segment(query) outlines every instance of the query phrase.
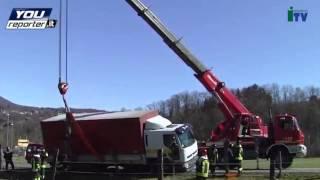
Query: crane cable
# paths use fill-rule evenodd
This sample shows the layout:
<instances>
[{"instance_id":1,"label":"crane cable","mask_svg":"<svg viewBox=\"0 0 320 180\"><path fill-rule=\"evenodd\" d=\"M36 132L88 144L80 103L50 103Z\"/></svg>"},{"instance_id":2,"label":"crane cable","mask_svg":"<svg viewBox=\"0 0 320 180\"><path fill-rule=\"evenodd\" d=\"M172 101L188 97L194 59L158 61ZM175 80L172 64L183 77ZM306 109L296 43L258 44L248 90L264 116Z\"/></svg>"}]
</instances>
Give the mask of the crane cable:
<instances>
[{"instance_id":1,"label":"crane cable","mask_svg":"<svg viewBox=\"0 0 320 180\"><path fill-rule=\"evenodd\" d=\"M70 112L70 108L69 108L65 98L64 95L66 94L69 87L68 84L68 42L68 0L66 0L66 20L65 18L66 24L65 23L66 28L65 31L66 35L65 40L65 81L66 82L62 81L62 0L60 0L60 4L59 19L60 22L59 27L59 78L58 87L59 91L62 96L66 111L66 112Z\"/></svg>"},{"instance_id":2,"label":"crane cable","mask_svg":"<svg viewBox=\"0 0 320 180\"><path fill-rule=\"evenodd\" d=\"M66 21L65 27L66 25L65 32L66 30L65 35L65 78L67 85L68 83L68 0L66 0L66 17L65 21Z\"/></svg>"},{"instance_id":3,"label":"crane cable","mask_svg":"<svg viewBox=\"0 0 320 180\"><path fill-rule=\"evenodd\" d=\"M62 40L61 36L62 32L62 0L60 0L60 6L59 19L60 23L59 30L59 80L58 87L59 91L62 96L65 107L66 115L66 136L69 142L66 142L65 147L68 154L70 155L72 154L70 144L71 133L73 132L76 136L80 138L82 143L83 143L84 147L98 159L102 161L103 161L103 157L98 154L96 149L93 146L86 136L78 123L76 122L72 112L71 112L66 100L65 95L68 89L68 0L66 0L66 6L65 13L66 11L65 26L65 81L66 82L62 81Z\"/></svg>"},{"instance_id":4,"label":"crane cable","mask_svg":"<svg viewBox=\"0 0 320 180\"><path fill-rule=\"evenodd\" d=\"M63 101L65 105L67 111L70 111L70 109L69 109L65 99L64 96L67 92L69 87L68 84L68 43L68 5L68 1L66 1L66 28L65 47L65 68L66 66L65 73L65 81L66 82L62 81L62 58L62 37L61 39L62 33L62 0L60 0L60 6L59 19L60 23L59 30L59 80L58 87L59 91L63 98Z\"/></svg>"},{"instance_id":5,"label":"crane cable","mask_svg":"<svg viewBox=\"0 0 320 180\"><path fill-rule=\"evenodd\" d=\"M65 107L66 116L65 127L65 136L66 138L64 142L64 150L67 156L67 158L70 156L72 156L71 143L70 144L72 129L72 120L71 120L67 117L72 117L72 114L65 98L65 95L68 89L68 83L66 78L66 82L62 81L62 0L60 0L59 3L59 42L58 46L59 52L59 60L58 67L59 71L58 76L59 74L58 83L58 88L63 100ZM65 58L66 65L67 63L67 54ZM68 69L66 67L66 71L65 73L67 74ZM67 51L67 46L66 44L66 49L65 54ZM67 13L67 8L66 11Z\"/></svg>"}]
</instances>

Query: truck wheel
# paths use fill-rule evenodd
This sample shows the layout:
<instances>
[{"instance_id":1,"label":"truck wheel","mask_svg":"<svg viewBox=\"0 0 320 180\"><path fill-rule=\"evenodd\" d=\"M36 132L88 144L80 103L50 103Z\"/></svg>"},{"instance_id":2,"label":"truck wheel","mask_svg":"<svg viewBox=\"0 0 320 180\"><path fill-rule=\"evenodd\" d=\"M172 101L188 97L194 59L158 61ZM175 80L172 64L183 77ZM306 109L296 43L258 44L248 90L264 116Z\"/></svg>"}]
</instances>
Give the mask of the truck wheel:
<instances>
[{"instance_id":1,"label":"truck wheel","mask_svg":"<svg viewBox=\"0 0 320 180\"><path fill-rule=\"evenodd\" d=\"M285 169L291 166L293 159L293 158L289 153L287 149L283 148L277 148L271 151L271 158L275 159L275 163L276 163L275 167L278 169L280 169L280 154L281 152L282 165L282 169Z\"/></svg>"}]
</instances>

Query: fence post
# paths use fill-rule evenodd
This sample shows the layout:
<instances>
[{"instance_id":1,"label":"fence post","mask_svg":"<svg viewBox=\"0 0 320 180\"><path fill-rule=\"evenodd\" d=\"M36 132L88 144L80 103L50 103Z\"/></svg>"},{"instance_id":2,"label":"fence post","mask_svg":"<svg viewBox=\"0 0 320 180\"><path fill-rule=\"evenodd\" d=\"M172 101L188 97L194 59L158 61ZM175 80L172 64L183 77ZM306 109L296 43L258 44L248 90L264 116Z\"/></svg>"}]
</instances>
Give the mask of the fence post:
<instances>
[{"instance_id":1,"label":"fence post","mask_svg":"<svg viewBox=\"0 0 320 180\"><path fill-rule=\"evenodd\" d=\"M256 136L255 140L255 144L256 158L256 169L260 169L259 166L259 140Z\"/></svg>"},{"instance_id":2,"label":"fence post","mask_svg":"<svg viewBox=\"0 0 320 180\"><path fill-rule=\"evenodd\" d=\"M224 143L224 160L223 164L224 162L225 172L226 174L229 173L229 156L228 151L230 143L228 139L226 139Z\"/></svg>"},{"instance_id":3,"label":"fence post","mask_svg":"<svg viewBox=\"0 0 320 180\"><path fill-rule=\"evenodd\" d=\"M173 162L172 167L172 175L175 176L175 164L173 160L172 164Z\"/></svg>"},{"instance_id":4,"label":"fence post","mask_svg":"<svg viewBox=\"0 0 320 180\"><path fill-rule=\"evenodd\" d=\"M2 168L2 156L3 152L2 151L2 147L0 143L0 171Z\"/></svg>"},{"instance_id":5,"label":"fence post","mask_svg":"<svg viewBox=\"0 0 320 180\"><path fill-rule=\"evenodd\" d=\"M52 176L52 180L55 180L56 174L57 164L59 153L59 147L56 152L54 162Z\"/></svg>"},{"instance_id":6,"label":"fence post","mask_svg":"<svg viewBox=\"0 0 320 180\"><path fill-rule=\"evenodd\" d=\"M271 153L270 162L270 167L269 172L270 180L274 180L275 178L275 158L273 154L274 153Z\"/></svg>"},{"instance_id":7,"label":"fence post","mask_svg":"<svg viewBox=\"0 0 320 180\"><path fill-rule=\"evenodd\" d=\"M280 178L282 173L282 154L280 150L279 152L279 174L278 172L277 178Z\"/></svg>"},{"instance_id":8,"label":"fence post","mask_svg":"<svg viewBox=\"0 0 320 180\"><path fill-rule=\"evenodd\" d=\"M164 179L164 175L163 172L164 174L163 163L163 148L159 149L161 150L158 150L159 167L158 180L162 180Z\"/></svg>"}]
</instances>

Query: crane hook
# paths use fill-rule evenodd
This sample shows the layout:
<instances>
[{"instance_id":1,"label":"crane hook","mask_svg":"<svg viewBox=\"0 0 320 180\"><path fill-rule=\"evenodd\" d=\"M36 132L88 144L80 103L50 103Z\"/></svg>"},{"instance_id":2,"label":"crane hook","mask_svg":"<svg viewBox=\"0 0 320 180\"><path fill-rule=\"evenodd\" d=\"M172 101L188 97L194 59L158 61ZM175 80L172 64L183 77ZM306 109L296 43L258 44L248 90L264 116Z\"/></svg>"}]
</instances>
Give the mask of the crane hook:
<instances>
[{"instance_id":1,"label":"crane hook","mask_svg":"<svg viewBox=\"0 0 320 180\"><path fill-rule=\"evenodd\" d=\"M69 88L68 83L64 82L59 82L58 84L58 88L61 95L65 95L68 89Z\"/></svg>"}]
</instances>

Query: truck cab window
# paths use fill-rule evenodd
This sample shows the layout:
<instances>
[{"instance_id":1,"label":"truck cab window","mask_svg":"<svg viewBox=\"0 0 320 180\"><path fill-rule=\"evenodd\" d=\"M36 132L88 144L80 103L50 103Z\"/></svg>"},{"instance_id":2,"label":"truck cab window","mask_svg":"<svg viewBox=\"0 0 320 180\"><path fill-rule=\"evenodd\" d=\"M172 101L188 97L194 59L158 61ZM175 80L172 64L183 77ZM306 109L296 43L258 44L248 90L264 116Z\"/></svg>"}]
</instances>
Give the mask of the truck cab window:
<instances>
[{"instance_id":1,"label":"truck cab window","mask_svg":"<svg viewBox=\"0 0 320 180\"><path fill-rule=\"evenodd\" d=\"M181 133L178 133L178 137L181 143L182 148L190 146L193 144L194 144L195 140L195 139L191 130L189 128L185 130Z\"/></svg>"},{"instance_id":2,"label":"truck cab window","mask_svg":"<svg viewBox=\"0 0 320 180\"><path fill-rule=\"evenodd\" d=\"M163 141L165 146L169 148L174 144L178 144L177 140L175 136L176 135L169 134L171 135L163 135Z\"/></svg>"},{"instance_id":3,"label":"truck cab window","mask_svg":"<svg viewBox=\"0 0 320 180\"><path fill-rule=\"evenodd\" d=\"M145 143L147 147L148 145L148 135L145 135Z\"/></svg>"},{"instance_id":4,"label":"truck cab window","mask_svg":"<svg viewBox=\"0 0 320 180\"><path fill-rule=\"evenodd\" d=\"M287 120L289 119L285 120L282 120L281 123L281 128L285 130L294 130L295 129L294 122L293 120Z\"/></svg>"},{"instance_id":5,"label":"truck cab window","mask_svg":"<svg viewBox=\"0 0 320 180\"><path fill-rule=\"evenodd\" d=\"M164 145L168 148L169 152L167 154L168 158L172 160L178 160L179 158L179 145L177 140L176 135L165 135L163 136L164 140L163 138Z\"/></svg>"},{"instance_id":6,"label":"truck cab window","mask_svg":"<svg viewBox=\"0 0 320 180\"><path fill-rule=\"evenodd\" d=\"M247 136L251 133L248 132L250 132L249 128L250 123L252 123L252 119L251 121L249 117L241 117L241 121L240 122L242 126L240 127L242 127L241 130L241 135L243 136Z\"/></svg>"}]
</instances>

